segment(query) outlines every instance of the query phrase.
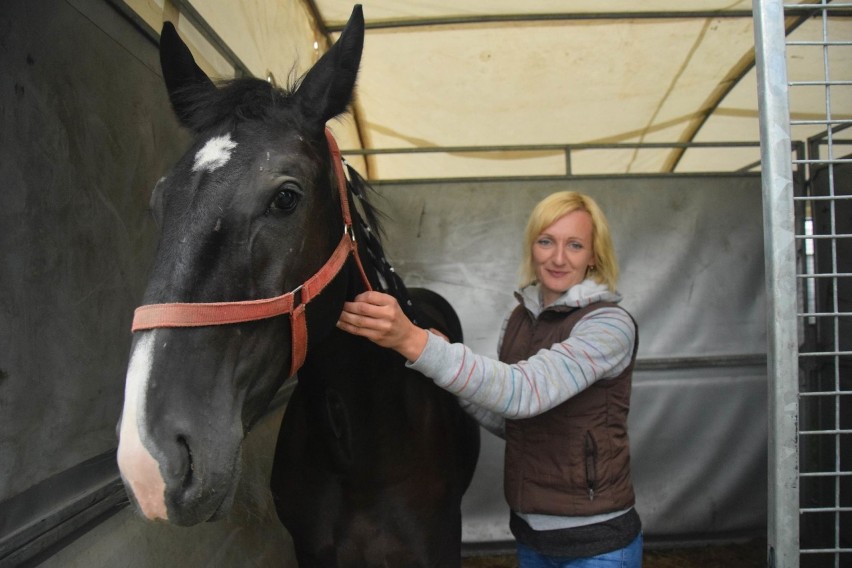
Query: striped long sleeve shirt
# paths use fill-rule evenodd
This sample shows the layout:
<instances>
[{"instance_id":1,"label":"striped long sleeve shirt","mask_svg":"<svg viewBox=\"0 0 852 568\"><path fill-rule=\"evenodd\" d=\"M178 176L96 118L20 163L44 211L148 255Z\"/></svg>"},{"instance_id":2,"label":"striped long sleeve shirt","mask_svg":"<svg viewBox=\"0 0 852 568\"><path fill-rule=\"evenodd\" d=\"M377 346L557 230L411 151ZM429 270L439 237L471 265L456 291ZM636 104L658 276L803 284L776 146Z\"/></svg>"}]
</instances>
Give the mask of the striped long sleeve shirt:
<instances>
[{"instance_id":1,"label":"striped long sleeve shirt","mask_svg":"<svg viewBox=\"0 0 852 568\"><path fill-rule=\"evenodd\" d=\"M503 420L527 418L546 412L582 391L596 381L617 377L630 363L636 331L631 317L623 309L603 308L587 315L576 324L570 336L523 361L511 365L477 354L462 344L451 344L430 333L426 346L420 357L408 366L429 377L439 386L458 396L463 406L486 428L498 435L503 436ZM609 292L605 285L587 280L569 289L556 303L573 307L582 307L598 301L620 302L620 294ZM520 291L518 297L535 318L543 311L537 286L530 286Z\"/></svg>"}]
</instances>

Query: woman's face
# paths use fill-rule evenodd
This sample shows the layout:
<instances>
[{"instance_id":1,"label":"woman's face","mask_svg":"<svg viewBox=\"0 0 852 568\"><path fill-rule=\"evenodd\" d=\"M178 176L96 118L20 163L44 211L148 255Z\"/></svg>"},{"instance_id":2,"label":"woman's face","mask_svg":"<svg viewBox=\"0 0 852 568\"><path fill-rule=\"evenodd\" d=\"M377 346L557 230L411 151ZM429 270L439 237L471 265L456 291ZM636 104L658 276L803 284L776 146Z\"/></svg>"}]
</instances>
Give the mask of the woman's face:
<instances>
[{"instance_id":1,"label":"woman's face","mask_svg":"<svg viewBox=\"0 0 852 568\"><path fill-rule=\"evenodd\" d=\"M588 268L595 264L593 245L593 224L590 214L584 210L575 210L561 217L541 232L532 244L532 260L536 275L541 288L545 307L550 305L571 287L583 281Z\"/></svg>"}]
</instances>

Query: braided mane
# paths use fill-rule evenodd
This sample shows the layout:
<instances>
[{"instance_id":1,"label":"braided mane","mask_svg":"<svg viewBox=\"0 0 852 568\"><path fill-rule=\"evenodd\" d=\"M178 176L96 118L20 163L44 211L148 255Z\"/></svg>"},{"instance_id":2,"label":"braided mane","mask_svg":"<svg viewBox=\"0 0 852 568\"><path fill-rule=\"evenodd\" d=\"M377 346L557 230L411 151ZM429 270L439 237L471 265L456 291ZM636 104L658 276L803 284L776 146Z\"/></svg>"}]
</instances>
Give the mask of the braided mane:
<instances>
[{"instance_id":1,"label":"braided mane","mask_svg":"<svg viewBox=\"0 0 852 568\"><path fill-rule=\"evenodd\" d=\"M381 225L383 214L371 202L369 196L376 191L345 159L344 164L348 173L347 189L351 206L350 208L356 233L356 238L361 245L362 258L369 268L368 273L372 286L395 297L405 313L413 322L417 323L416 312L404 282L387 259L381 241L384 235Z\"/></svg>"}]
</instances>

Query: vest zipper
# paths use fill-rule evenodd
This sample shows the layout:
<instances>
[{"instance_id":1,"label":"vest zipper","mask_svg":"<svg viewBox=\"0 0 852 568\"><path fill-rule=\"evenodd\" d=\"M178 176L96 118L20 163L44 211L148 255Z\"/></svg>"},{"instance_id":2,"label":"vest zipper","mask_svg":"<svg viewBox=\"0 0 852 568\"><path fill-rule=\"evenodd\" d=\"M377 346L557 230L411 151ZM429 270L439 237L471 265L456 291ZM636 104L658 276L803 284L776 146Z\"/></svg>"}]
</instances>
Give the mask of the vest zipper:
<instances>
[{"instance_id":1,"label":"vest zipper","mask_svg":"<svg viewBox=\"0 0 852 568\"><path fill-rule=\"evenodd\" d=\"M596 469L597 445L595 440L590 431L587 431L585 437L585 458L586 474L588 493L590 501L594 500L596 487Z\"/></svg>"}]
</instances>

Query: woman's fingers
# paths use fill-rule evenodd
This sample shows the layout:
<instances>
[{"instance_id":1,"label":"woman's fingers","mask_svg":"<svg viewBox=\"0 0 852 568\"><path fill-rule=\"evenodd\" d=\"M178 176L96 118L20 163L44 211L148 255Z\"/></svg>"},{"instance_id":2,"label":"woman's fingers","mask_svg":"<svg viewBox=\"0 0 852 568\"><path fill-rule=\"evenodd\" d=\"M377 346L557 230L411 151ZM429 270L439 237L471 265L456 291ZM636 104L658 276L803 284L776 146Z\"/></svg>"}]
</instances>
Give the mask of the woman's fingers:
<instances>
[{"instance_id":1,"label":"woman's fingers","mask_svg":"<svg viewBox=\"0 0 852 568\"><path fill-rule=\"evenodd\" d=\"M398 305L394 297L378 292L367 292L359 295L351 302L345 302L339 320L339 327L352 333L373 338L370 332L376 332L380 334L385 334L391 332L395 325L399 325Z\"/></svg>"},{"instance_id":2,"label":"woman's fingers","mask_svg":"<svg viewBox=\"0 0 852 568\"><path fill-rule=\"evenodd\" d=\"M380 330L388 329L394 318L393 311L385 307L377 306L358 301L345 303L340 318L342 322L350 324L356 327Z\"/></svg>"},{"instance_id":3,"label":"woman's fingers","mask_svg":"<svg viewBox=\"0 0 852 568\"><path fill-rule=\"evenodd\" d=\"M402 310L394 297L383 293L372 291L360 294L351 302L345 302L337 325L341 329L350 333L367 338L383 347L392 348L412 360L419 356L426 342L425 331L413 325Z\"/></svg>"}]
</instances>

